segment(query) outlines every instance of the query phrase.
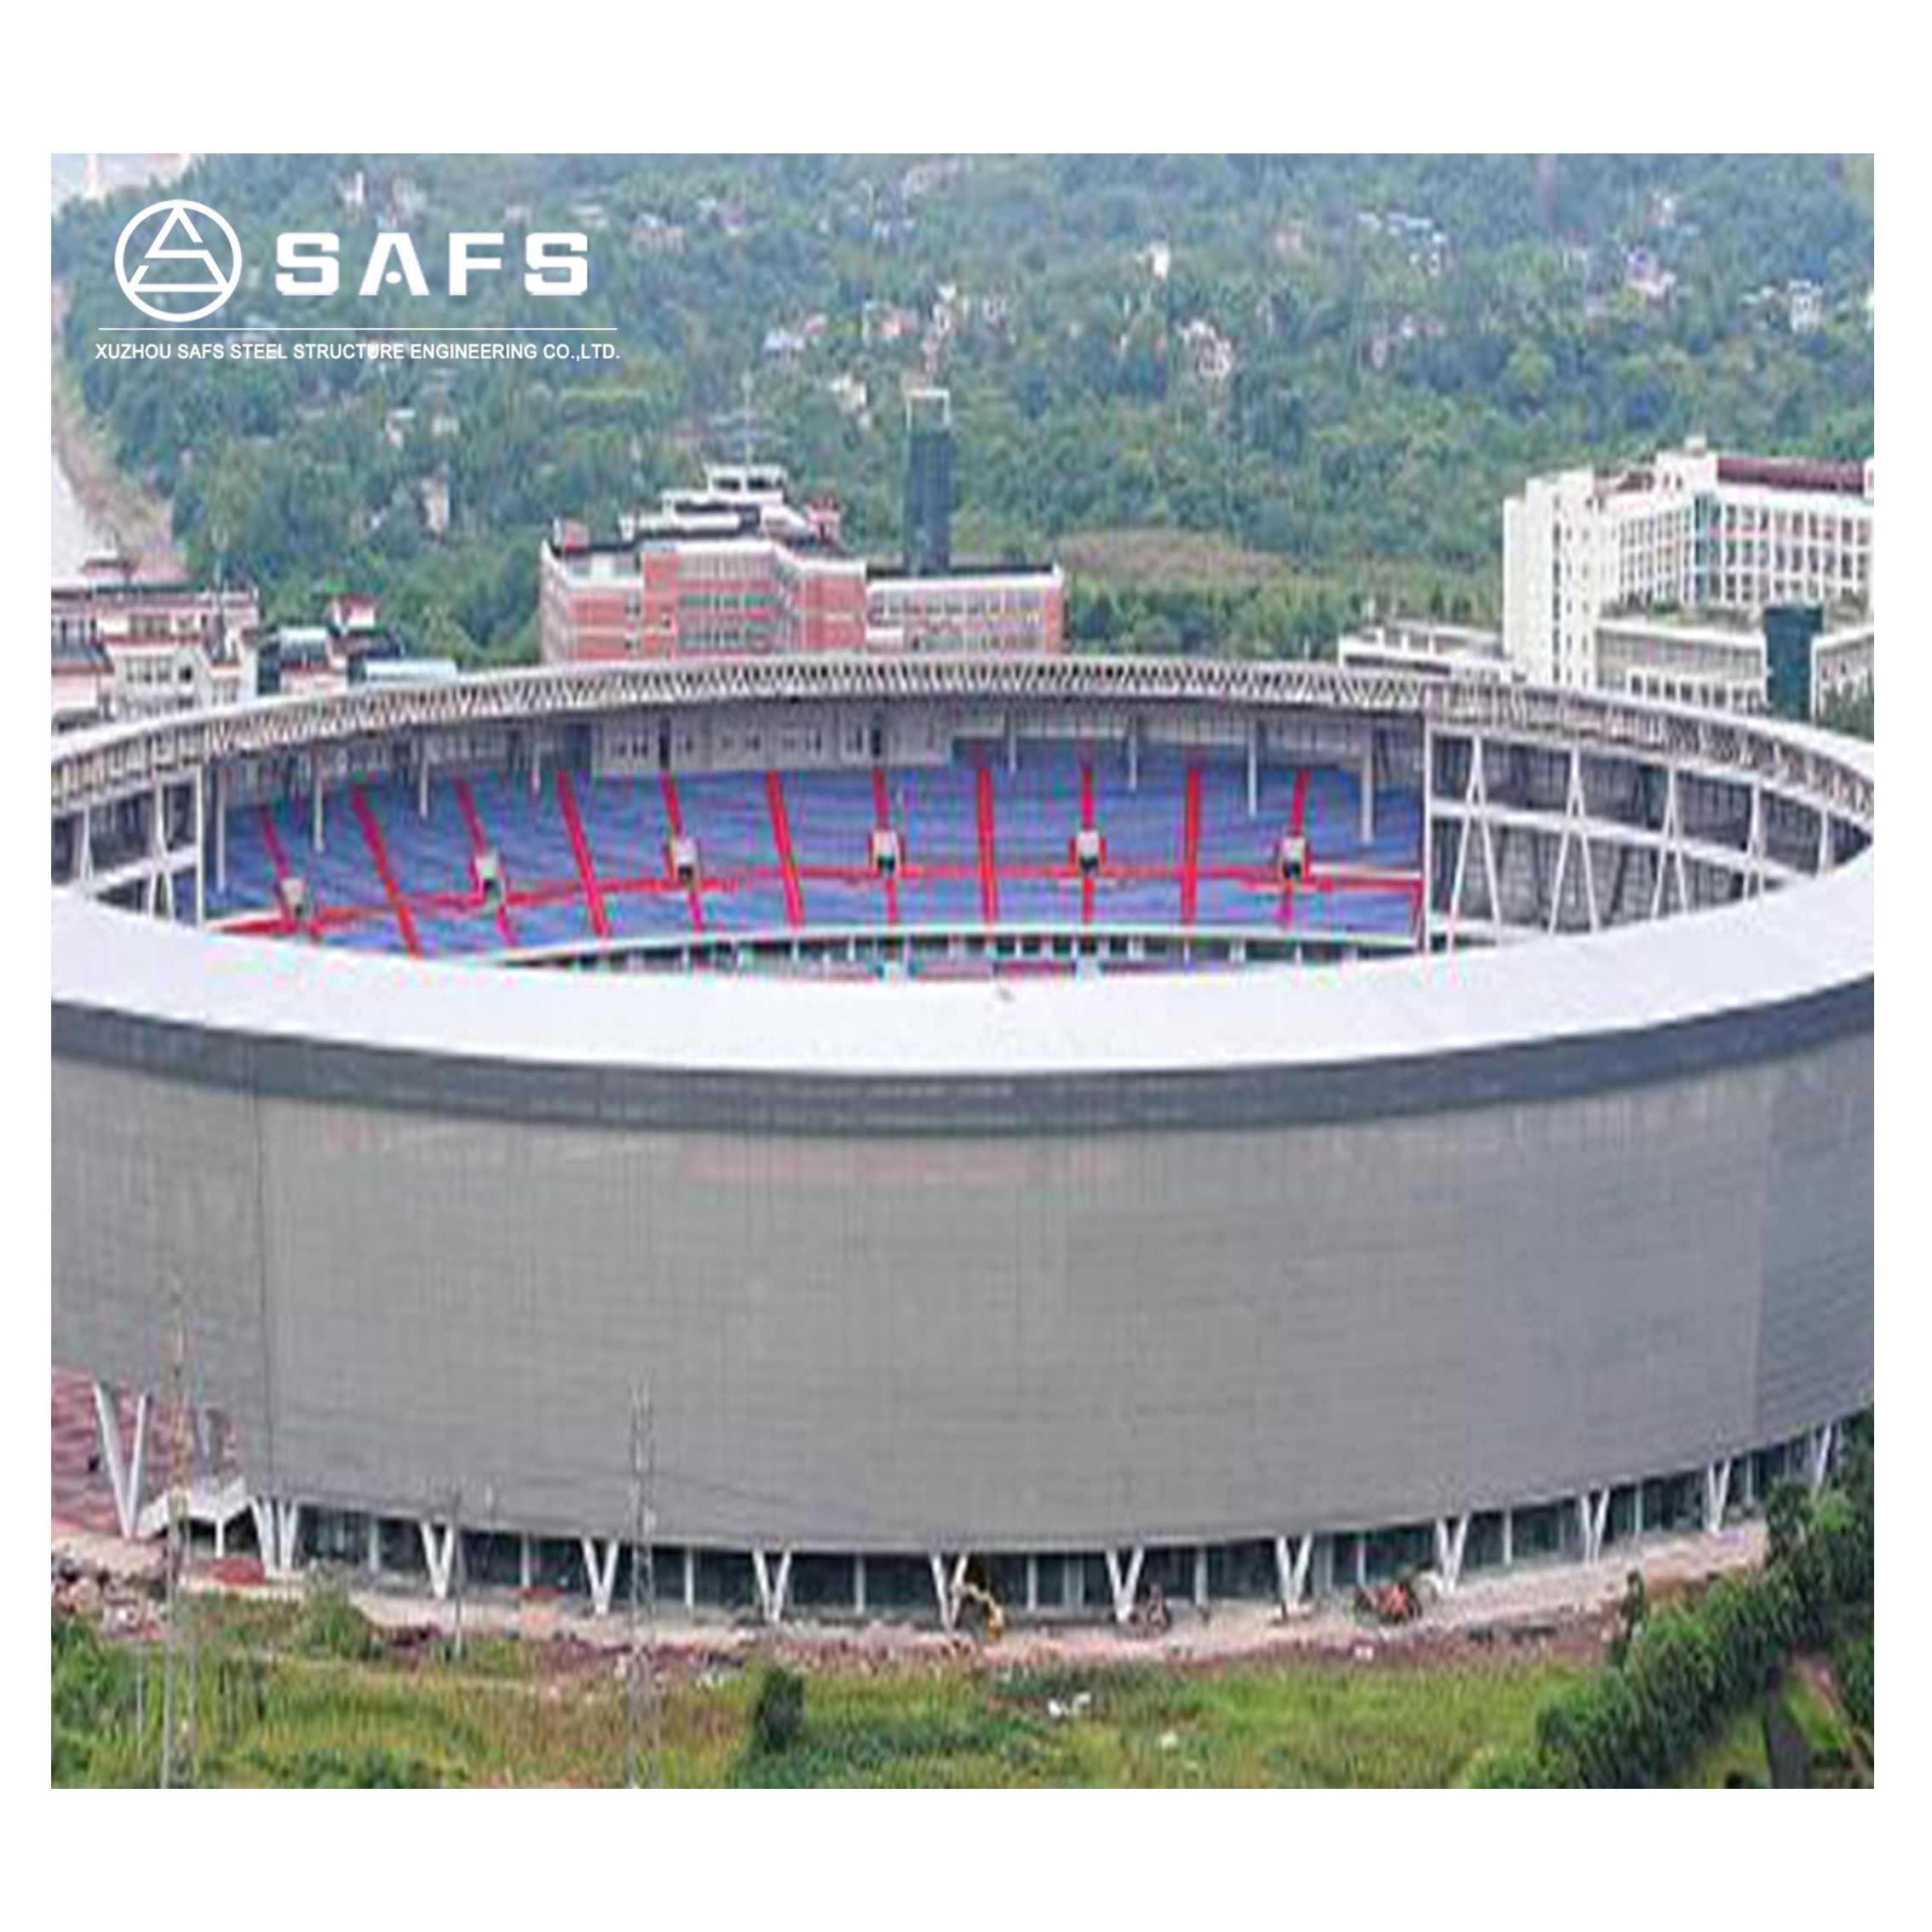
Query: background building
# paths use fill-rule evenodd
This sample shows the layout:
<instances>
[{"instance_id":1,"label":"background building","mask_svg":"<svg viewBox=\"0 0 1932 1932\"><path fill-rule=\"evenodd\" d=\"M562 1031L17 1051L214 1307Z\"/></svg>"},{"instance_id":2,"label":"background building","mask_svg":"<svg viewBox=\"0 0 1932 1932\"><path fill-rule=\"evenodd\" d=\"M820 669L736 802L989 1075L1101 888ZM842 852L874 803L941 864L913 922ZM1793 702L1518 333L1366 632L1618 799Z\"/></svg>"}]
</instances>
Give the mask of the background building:
<instances>
[{"instance_id":1,"label":"background building","mask_svg":"<svg viewBox=\"0 0 1932 1932\"><path fill-rule=\"evenodd\" d=\"M252 586L210 587L141 577L136 559L110 553L89 558L80 584L53 585L51 594L52 722L56 730L110 718L135 717L226 704L256 695L260 600Z\"/></svg>"},{"instance_id":2,"label":"background building","mask_svg":"<svg viewBox=\"0 0 1932 1932\"><path fill-rule=\"evenodd\" d=\"M1064 644L1065 580L1057 566L1048 565L1003 565L979 571L966 569L940 575L898 574L886 570L870 573L866 587L867 643L873 647L982 651L1059 651Z\"/></svg>"},{"instance_id":3,"label":"background building","mask_svg":"<svg viewBox=\"0 0 1932 1932\"><path fill-rule=\"evenodd\" d=\"M1639 606L1607 611L1600 617L1596 630L1596 683L1602 688L1710 709L1756 712L1768 708L1768 693L1766 638L1762 624L1722 612L1655 612Z\"/></svg>"},{"instance_id":4,"label":"background building","mask_svg":"<svg viewBox=\"0 0 1932 1932\"><path fill-rule=\"evenodd\" d=\"M1820 631L1869 626L1873 607L1875 464L1717 455L1696 440L1619 472L1573 469L1531 480L1504 508L1504 643L1509 657L1530 678L1568 686L1665 694L1724 708L1757 708L1780 696L1765 641L1767 616L1782 611L1810 611ZM1812 678L1797 679L1792 710L1803 710Z\"/></svg>"},{"instance_id":5,"label":"background building","mask_svg":"<svg viewBox=\"0 0 1932 1932\"><path fill-rule=\"evenodd\" d=\"M400 641L382 624L377 599L366 594L338 593L328 598L319 624L282 624L263 634L259 651L258 682L262 696L294 693L313 696L339 691L365 681L372 665L400 665L407 656Z\"/></svg>"},{"instance_id":6,"label":"background building","mask_svg":"<svg viewBox=\"0 0 1932 1932\"><path fill-rule=\"evenodd\" d=\"M1343 634L1337 641L1337 658L1345 670L1407 671L1495 681L1522 677L1522 671L1509 660L1500 633L1478 627L1428 620L1395 618Z\"/></svg>"},{"instance_id":7,"label":"background building","mask_svg":"<svg viewBox=\"0 0 1932 1932\"><path fill-rule=\"evenodd\" d=\"M832 504L795 505L783 470L773 465L710 465L701 489L665 492L657 512L627 520L614 540L595 539L583 525L559 519L541 555L540 639L544 662L561 663L712 654L848 652L864 648L1059 650L1063 643L1065 584L1057 566L1001 566L975 569L876 572L842 548L840 515Z\"/></svg>"},{"instance_id":8,"label":"background building","mask_svg":"<svg viewBox=\"0 0 1932 1932\"><path fill-rule=\"evenodd\" d=\"M1820 716L1831 704L1850 699L1873 687L1875 629L1869 618L1848 620L1818 630L1811 639L1808 668L1810 688L1810 716Z\"/></svg>"}]
</instances>

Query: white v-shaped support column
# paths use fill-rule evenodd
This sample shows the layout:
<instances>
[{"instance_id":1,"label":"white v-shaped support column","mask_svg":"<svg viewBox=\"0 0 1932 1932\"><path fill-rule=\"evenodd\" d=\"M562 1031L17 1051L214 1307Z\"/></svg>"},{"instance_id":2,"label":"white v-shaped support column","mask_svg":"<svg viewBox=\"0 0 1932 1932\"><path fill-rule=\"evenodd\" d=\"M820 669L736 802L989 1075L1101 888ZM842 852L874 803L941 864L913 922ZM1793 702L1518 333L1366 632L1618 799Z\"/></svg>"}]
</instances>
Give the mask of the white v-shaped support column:
<instances>
[{"instance_id":1,"label":"white v-shaped support column","mask_svg":"<svg viewBox=\"0 0 1932 1932\"><path fill-rule=\"evenodd\" d=\"M780 1550L773 1564L768 1551L755 1548L750 1554L762 1616L768 1624L776 1625L782 1621L787 1607L793 1552L788 1548Z\"/></svg>"},{"instance_id":2,"label":"white v-shaped support column","mask_svg":"<svg viewBox=\"0 0 1932 1932\"><path fill-rule=\"evenodd\" d=\"M600 1617L609 1616L613 1602L618 1559L621 1545L620 1539L612 1536L600 1545L599 1539L587 1536L580 1539L594 1614Z\"/></svg>"},{"instance_id":3,"label":"white v-shaped support column","mask_svg":"<svg viewBox=\"0 0 1932 1932\"><path fill-rule=\"evenodd\" d=\"M458 1556L457 1525L452 1521L440 1523L432 1519L421 1519L418 1526L433 1596L436 1601L447 1601Z\"/></svg>"},{"instance_id":4,"label":"white v-shaped support column","mask_svg":"<svg viewBox=\"0 0 1932 1932\"><path fill-rule=\"evenodd\" d=\"M1837 1424L1826 1423L1809 1435L1807 1440L1807 1474L1809 1486L1814 1494L1823 1488L1829 1470L1831 1456L1836 1445Z\"/></svg>"},{"instance_id":5,"label":"white v-shaped support column","mask_svg":"<svg viewBox=\"0 0 1932 1932\"><path fill-rule=\"evenodd\" d=\"M294 1571L298 1547L302 1505L297 1503L259 1495L249 1498L249 1509L255 1526L258 1550L264 1571L270 1575L285 1575Z\"/></svg>"},{"instance_id":6,"label":"white v-shaped support column","mask_svg":"<svg viewBox=\"0 0 1932 1932\"><path fill-rule=\"evenodd\" d=\"M1274 1538L1274 1548L1279 1598L1284 1613L1291 1611L1304 1600L1314 1539L1312 1532L1296 1538L1279 1536Z\"/></svg>"},{"instance_id":7,"label":"white v-shaped support column","mask_svg":"<svg viewBox=\"0 0 1932 1932\"><path fill-rule=\"evenodd\" d=\"M947 1553L936 1551L929 1554L929 1563L942 1629L949 1632L956 1628L969 1560L969 1552L956 1552L949 1558Z\"/></svg>"},{"instance_id":8,"label":"white v-shaped support column","mask_svg":"<svg viewBox=\"0 0 1932 1932\"><path fill-rule=\"evenodd\" d=\"M1707 1465L1705 1473L1705 1529L1713 1533L1722 1528L1730 1490L1733 1464L1731 1458L1723 1458Z\"/></svg>"},{"instance_id":9,"label":"white v-shaped support column","mask_svg":"<svg viewBox=\"0 0 1932 1932\"><path fill-rule=\"evenodd\" d=\"M1126 1562L1123 1563L1121 1552L1109 1546L1104 1554L1116 1624L1124 1626L1131 1622L1145 1556L1144 1546L1136 1545L1126 1553Z\"/></svg>"},{"instance_id":10,"label":"white v-shaped support column","mask_svg":"<svg viewBox=\"0 0 1932 1932\"><path fill-rule=\"evenodd\" d=\"M1610 1491L1607 1486L1599 1491L1582 1492L1577 1498L1578 1516L1584 1563L1595 1563L1601 1557L1607 1521Z\"/></svg>"},{"instance_id":11,"label":"white v-shaped support column","mask_svg":"<svg viewBox=\"0 0 1932 1932\"><path fill-rule=\"evenodd\" d=\"M136 1535L141 1514L150 1401L146 1391L136 1395L132 1442L125 1451L121 1441L118 1392L109 1384L96 1383L92 1387L103 1458L109 1476L118 1522L123 1537L131 1538Z\"/></svg>"}]
</instances>

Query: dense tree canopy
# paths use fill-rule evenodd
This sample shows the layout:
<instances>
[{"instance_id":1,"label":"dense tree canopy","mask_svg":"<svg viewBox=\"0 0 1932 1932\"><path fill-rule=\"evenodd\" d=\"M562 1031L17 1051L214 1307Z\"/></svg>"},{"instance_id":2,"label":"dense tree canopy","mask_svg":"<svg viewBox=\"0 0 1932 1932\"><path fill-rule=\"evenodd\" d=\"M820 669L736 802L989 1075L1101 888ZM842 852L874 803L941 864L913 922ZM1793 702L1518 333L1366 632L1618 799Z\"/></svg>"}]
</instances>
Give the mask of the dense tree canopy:
<instances>
[{"instance_id":1,"label":"dense tree canopy","mask_svg":"<svg viewBox=\"0 0 1932 1932\"><path fill-rule=\"evenodd\" d=\"M114 364L92 359L94 331L129 319L112 273L113 243L139 193L67 209L54 225L54 271L68 294L64 347L124 464L171 498L177 532L195 566L253 575L278 612L312 612L319 587L351 582L382 591L396 624L426 647L514 655L533 646L536 544L555 514L610 521L739 441L748 371L757 448L844 505L849 539L877 556L897 554L904 380L929 376L951 386L958 439L957 549L983 555L1038 555L1090 533L1176 532L1254 555L1261 578L1153 585L1115 580L1107 542L1087 542L1074 621L1095 641L1312 648L1370 594L1481 613L1496 606L1499 500L1535 468L1618 459L1692 432L1763 451L1862 455L1872 447L1872 173L1868 159L1077 158L965 160L265 156L206 158L175 191L221 209L243 237L248 266L223 321L468 325L556 320L513 273L483 276L460 302L441 292L448 231L521 232L587 231L590 286L568 319L616 327L614 365ZM299 305L273 290L273 235L319 228L342 233L344 292ZM414 236L432 292L354 294L380 227ZM1794 279L1823 289L1823 326L1796 333L1786 299ZM440 533L424 505L446 482L451 520Z\"/></svg>"}]
</instances>

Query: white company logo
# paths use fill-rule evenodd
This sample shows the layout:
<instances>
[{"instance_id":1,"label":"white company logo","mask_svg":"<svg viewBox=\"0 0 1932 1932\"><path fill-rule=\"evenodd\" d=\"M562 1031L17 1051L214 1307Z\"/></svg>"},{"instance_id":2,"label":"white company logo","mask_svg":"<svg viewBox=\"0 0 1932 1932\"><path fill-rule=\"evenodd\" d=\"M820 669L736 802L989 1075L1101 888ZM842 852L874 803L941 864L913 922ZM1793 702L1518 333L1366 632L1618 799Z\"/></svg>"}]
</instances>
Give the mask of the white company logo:
<instances>
[{"instance_id":1,"label":"white company logo","mask_svg":"<svg viewBox=\"0 0 1932 1932\"><path fill-rule=\"evenodd\" d=\"M156 203L135 216L122 230L116 254L116 272L124 293L138 308L164 322L185 323L211 314L229 299L239 282L243 254L234 230L221 215L204 204L181 198ZM127 263L130 240L159 217L158 226L131 275ZM161 307L147 298L152 296L206 297L199 308ZM224 272L215 250L204 238L204 225L210 241L225 237L228 266Z\"/></svg>"}]
</instances>

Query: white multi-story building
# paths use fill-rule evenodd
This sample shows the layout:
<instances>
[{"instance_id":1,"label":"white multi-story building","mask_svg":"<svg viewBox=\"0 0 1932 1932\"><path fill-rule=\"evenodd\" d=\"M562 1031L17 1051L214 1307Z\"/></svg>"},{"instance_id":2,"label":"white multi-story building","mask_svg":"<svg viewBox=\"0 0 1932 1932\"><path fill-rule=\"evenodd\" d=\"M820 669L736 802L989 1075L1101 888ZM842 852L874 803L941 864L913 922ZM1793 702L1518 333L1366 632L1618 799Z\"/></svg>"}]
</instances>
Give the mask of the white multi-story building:
<instances>
[{"instance_id":1,"label":"white multi-story building","mask_svg":"<svg viewBox=\"0 0 1932 1932\"><path fill-rule=\"evenodd\" d=\"M1768 667L1767 641L1762 623L1721 612L1659 612L1633 609L1605 612L1599 621L1596 641L1598 682L1602 688L1706 709L1757 712L1768 708Z\"/></svg>"},{"instance_id":2,"label":"white multi-story building","mask_svg":"<svg viewBox=\"0 0 1932 1932\"><path fill-rule=\"evenodd\" d=\"M233 703L256 696L260 601L253 588L201 586L142 574L137 559L106 552L86 560L79 583L54 584L51 590L52 714L55 728Z\"/></svg>"},{"instance_id":3,"label":"white multi-story building","mask_svg":"<svg viewBox=\"0 0 1932 1932\"><path fill-rule=\"evenodd\" d=\"M1342 634L1337 640L1337 659L1344 670L1401 671L1498 682L1522 676L1507 658L1500 634L1492 630L1432 620L1395 618Z\"/></svg>"},{"instance_id":4,"label":"white multi-story building","mask_svg":"<svg viewBox=\"0 0 1932 1932\"><path fill-rule=\"evenodd\" d=\"M1643 692L1672 685L1700 691L1700 700L1739 705L1751 685L1763 690L1762 615L1772 607L1817 607L1835 624L1846 612L1870 617L1873 601L1874 464L1716 455L1696 441L1619 473L1578 469L1532 480L1504 506L1504 647L1512 662L1538 682ZM1683 658L1692 649L1715 650L1720 635L1728 641L1729 674L1685 681ZM1755 633L1757 664L1745 664L1739 649ZM1720 632L1708 622L1712 612L1727 621ZM1607 619L1615 649L1604 649Z\"/></svg>"},{"instance_id":5,"label":"white multi-story building","mask_svg":"<svg viewBox=\"0 0 1932 1932\"><path fill-rule=\"evenodd\" d=\"M1875 464L1725 457L1717 458L1710 569L1704 600L1722 609L1757 615L1775 606L1814 606L1828 611L1874 610Z\"/></svg>"},{"instance_id":6,"label":"white multi-story building","mask_svg":"<svg viewBox=\"0 0 1932 1932\"><path fill-rule=\"evenodd\" d=\"M1810 653L1811 713L1814 718L1821 717L1830 706L1871 688L1873 681L1874 628L1869 618L1861 621L1854 619L1826 629L1813 640Z\"/></svg>"}]
</instances>

